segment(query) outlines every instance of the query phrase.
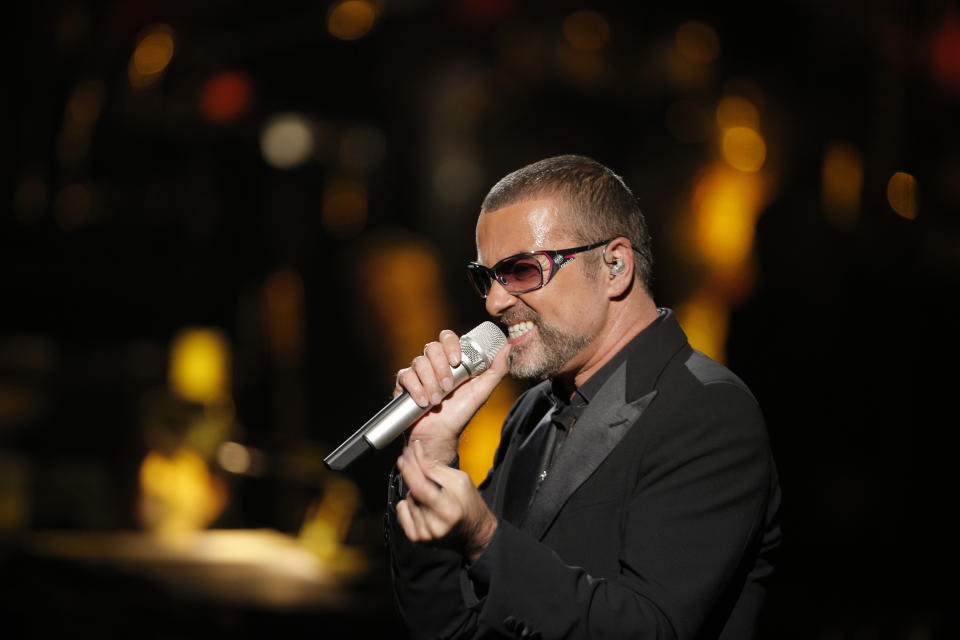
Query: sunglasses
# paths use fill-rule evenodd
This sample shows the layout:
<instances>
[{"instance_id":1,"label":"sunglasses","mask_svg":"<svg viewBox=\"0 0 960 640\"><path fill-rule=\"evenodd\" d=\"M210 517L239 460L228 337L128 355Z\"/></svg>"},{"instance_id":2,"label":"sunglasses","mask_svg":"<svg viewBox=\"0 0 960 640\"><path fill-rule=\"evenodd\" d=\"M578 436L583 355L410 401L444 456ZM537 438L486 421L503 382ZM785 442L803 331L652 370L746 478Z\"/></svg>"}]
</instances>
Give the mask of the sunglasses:
<instances>
[{"instance_id":1,"label":"sunglasses","mask_svg":"<svg viewBox=\"0 0 960 640\"><path fill-rule=\"evenodd\" d=\"M521 294L540 289L548 283L562 266L574 259L573 255L600 247L610 242L613 238L603 241L570 249L535 251L516 254L503 259L490 268L475 262L468 263L467 267L470 280L482 298L486 298L495 278L509 294Z\"/></svg>"}]
</instances>

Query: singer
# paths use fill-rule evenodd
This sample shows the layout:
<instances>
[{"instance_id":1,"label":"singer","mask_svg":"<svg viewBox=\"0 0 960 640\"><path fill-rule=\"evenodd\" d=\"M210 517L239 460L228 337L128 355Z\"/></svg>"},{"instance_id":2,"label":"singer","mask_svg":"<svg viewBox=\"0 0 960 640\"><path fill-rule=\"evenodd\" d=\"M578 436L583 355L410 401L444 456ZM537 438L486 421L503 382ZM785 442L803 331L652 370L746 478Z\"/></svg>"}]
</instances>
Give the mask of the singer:
<instances>
[{"instance_id":1,"label":"singer","mask_svg":"<svg viewBox=\"0 0 960 640\"><path fill-rule=\"evenodd\" d=\"M649 233L635 198L619 176L592 159L564 155L536 162L502 178L484 199L476 226L477 258L467 270L490 315L506 329L509 339L486 371L454 388L449 371L461 361L458 336L446 330L397 375L396 394L407 392L419 406L432 408L406 433L407 443L391 477L386 524L395 597L413 638L657 638L745 640L753 637L780 536L777 514L781 495L761 409L745 384L728 369L691 348L672 311L656 306L651 293L652 261ZM507 417L491 471L478 490L457 466L457 443L464 426L507 372L516 377L543 380L520 397Z\"/></svg>"}]
</instances>

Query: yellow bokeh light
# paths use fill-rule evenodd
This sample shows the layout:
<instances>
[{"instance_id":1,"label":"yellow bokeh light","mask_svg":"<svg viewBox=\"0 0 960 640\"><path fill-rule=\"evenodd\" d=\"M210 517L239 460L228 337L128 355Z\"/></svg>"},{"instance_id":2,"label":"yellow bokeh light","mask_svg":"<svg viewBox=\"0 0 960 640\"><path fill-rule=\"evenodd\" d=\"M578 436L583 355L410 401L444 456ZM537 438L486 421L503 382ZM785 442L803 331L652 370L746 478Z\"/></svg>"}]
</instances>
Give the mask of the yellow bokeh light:
<instances>
[{"instance_id":1,"label":"yellow bokeh light","mask_svg":"<svg viewBox=\"0 0 960 640\"><path fill-rule=\"evenodd\" d=\"M736 96L727 96L719 101L716 111L717 122L721 129L728 129L737 126L743 126L756 131L759 130L759 112L756 106L747 99Z\"/></svg>"},{"instance_id":2,"label":"yellow bokeh light","mask_svg":"<svg viewBox=\"0 0 960 640\"><path fill-rule=\"evenodd\" d=\"M720 46L719 39L715 31L710 25L703 22L694 21L683 24L677 28L675 35L675 42L678 52L685 58L694 62L703 64L712 62L718 57Z\"/></svg>"},{"instance_id":3,"label":"yellow bokeh light","mask_svg":"<svg viewBox=\"0 0 960 640\"><path fill-rule=\"evenodd\" d=\"M699 290L686 301L678 305L676 309L678 321L687 335L691 346L719 362L725 362L726 343L729 321L729 310L724 302L707 291Z\"/></svg>"},{"instance_id":4,"label":"yellow bokeh light","mask_svg":"<svg viewBox=\"0 0 960 640\"><path fill-rule=\"evenodd\" d=\"M571 13L564 21L562 27L563 33L566 39L574 48L584 51L597 51L604 47L610 39L610 25L602 15L595 11L587 9L583 9Z\"/></svg>"},{"instance_id":5,"label":"yellow bokeh light","mask_svg":"<svg viewBox=\"0 0 960 640\"><path fill-rule=\"evenodd\" d=\"M174 52L174 40L172 27L165 24L157 24L147 29L135 48L128 70L129 78L132 85L139 87L147 86L155 82L167 67L172 59Z\"/></svg>"},{"instance_id":6,"label":"yellow bokeh light","mask_svg":"<svg viewBox=\"0 0 960 640\"><path fill-rule=\"evenodd\" d=\"M383 340L388 351L388 370L395 371L410 364L411 358L422 352L425 344L436 339L438 327L449 327L450 310L445 297L437 294L445 290L444 279L436 253L430 247L414 238L406 238L394 229L388 235L375 239L364 252L364 259L361 264L361 283L364 296L364 316L370 320L377 335Z\"/></svg>"},{"instance_id":7,"label":"yellow bokeh light","mask_svg":"<svg viewBox=\"0 0 960 640\"><path fill-rule=\"evenodd\" d=\"M142 461L139 477L141 492L139 510L141 521L147 528L162 533L178 533L198 530L206 527L221 513L226 501L226 491L222 482L211 474L202 457L190 448L180 448L170 458L152 450Z\"/></svg>"},{"instance_id":8,"label":"yellow bokeh light","mask_svg":"<svg viewBox=\"0 0 960 640\"><path fill-rule=\"evenodd\" d=\"M229 367L231 358L228 342L221 331L209 329L188 329L181 332L173 339L170 350L169 381L171 387L178 395L193 402L206 403L214 402L227 394L230 381Z\"/></svg>"},{"instance_id":9,"label":"yellow bokeh light","mask_svg":"<svg viewBox=\"0 0 960 640\"><path fill-rule=\"evenodd\" d=\"M345 0L334 5L328 13L327 24L329 32L338 39L349 41L361 38L371 30L378 16L378 10L372 3L365 0Z\"/></svg>"},{"instance_id":10,"label":"yellow bokeh light","mask_svg":"<svg viewBox=\"0 0 960 640\"><path fill-rule=\"evenodd\" d=\"M918 211L917 180L912 175L902 172L896 172L890 179L887 186L887 198L890 205L897 214L906 219L912 220L917 217Z\"/></svg>"},{"instance_id":11,"label":"yellow bokeh light","mask_svg":"<svg viewBox=\"0 0 960 640\"><path fill-rule=\"evenodd\" d=\"M488 400L473 417L464 431L459 442L458 451L460 459L460 468L470 476L475 485L479 485L485 478L492 465L495 452L499 443L503 422L518 395L515 385L510 378L506 377L501 382Z\"/></svg>"},{"instance_id":12,"label":"yellow bokeh light","mask_svg":"<svg viewBox=\"0 0 960 640\"><path fill-rule=\"evenodd\" d=\"M762 205L764 188L758 175L718 169L714 169L703 176L695 187L692 203L695 223L694 235L699 251L708 264L715 266L731 266L742 262L748 258L752 250L755 233L755 222Z\"/></svg>"},{"instance_id":13,"label":"yellow bokeh light","mask_svg":"<svg viewBox=\"0 0 960 640\"><path fill-rule=\"evenodd\" d=\"M750 172L757 172L763 167L766 157L766 145L761 135L755 130L745 126L735 126L723 131L721 147L722 155L729 165L741 171Z\"/></svg>"},{"instance_id":14,"label":"yellow bokeh light","mask_svg":"<svg viewBox=\"0 0 960 640\"><path fill-rule=\"evenodd\" d=\"M854 225L859 212L863 173L863 165L860 153L850 144L840 141L835 141L828 146L824 154L822 168L822 203L827 220L836 227L842 229L849 229Z\"/></svg>"}]
</instances>

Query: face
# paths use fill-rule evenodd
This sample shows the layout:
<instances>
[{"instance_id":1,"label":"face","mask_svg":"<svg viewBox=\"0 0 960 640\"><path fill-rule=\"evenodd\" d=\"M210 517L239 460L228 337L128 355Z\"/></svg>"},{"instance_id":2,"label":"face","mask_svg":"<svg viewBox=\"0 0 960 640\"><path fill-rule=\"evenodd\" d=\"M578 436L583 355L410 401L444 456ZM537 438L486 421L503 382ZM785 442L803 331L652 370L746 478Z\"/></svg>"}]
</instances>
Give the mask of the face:
<instances>
[{"instance_id":1,"label":"face","mask_svg":"<svg viewBox=\"0 0 960 640\"><path fill-rule=\"evenodd\" d=\"M522 294L509 294L495 281L486 298L487 311L507 327L509 341L512 346L510 354L510 372L517 378L542 378L574 371L586 361L591 344L600 327L605 298L596 279L590 279L577 262L584 257L579 255L557 271L552 280L542 288ZM553 199L548 198L519 203L480 215L477 227L478 262L489 267L509 256L526 251L562 249L582 244L562 228L560 207Z\"/></svg>"}]
</instances>

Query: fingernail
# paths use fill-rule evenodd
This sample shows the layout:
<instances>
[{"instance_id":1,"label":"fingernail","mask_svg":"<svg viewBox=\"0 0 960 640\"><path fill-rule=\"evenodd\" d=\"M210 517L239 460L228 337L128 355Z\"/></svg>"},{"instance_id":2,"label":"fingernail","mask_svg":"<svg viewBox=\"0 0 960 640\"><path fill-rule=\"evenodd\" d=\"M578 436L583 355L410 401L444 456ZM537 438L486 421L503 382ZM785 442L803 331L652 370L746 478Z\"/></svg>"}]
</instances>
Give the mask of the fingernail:
<instances>
[{"instance_id":1,"label":"fingernail","mask_svg":"<svg viewBox=\"0 0 960 640\"><path fill-rule=\"evenodd\" d=\"M453 381L451 377L446 377L441 380L441 385L445 391L449 391L453 386Z\"/></svg>"},{"instance_id":2,"label":"fingernail","mask_svg":"<svg viewBox=\"0 0 960 640\"><path fill-rule=\"evenodd\" d=\"M435 393L431 395L432 404L437 405L441 403L442 401L442 397L439 393Z\"/></svg>"},{"instance_id":3,"label":"fingernail","mask_svg":"<svg viewBox=\"0 0 960 640\"><path fill-rule=\"evenodd\" d=\"M423 408L428 407L430 403L429 402L426 397L421 395L422 396L418 396L417 400L417 404Z\"/></svg>"}]
</instances>

